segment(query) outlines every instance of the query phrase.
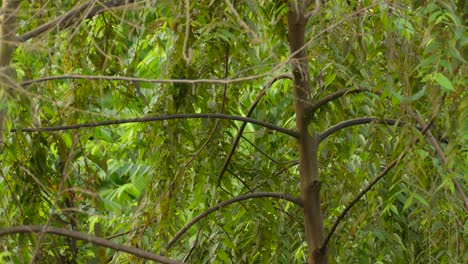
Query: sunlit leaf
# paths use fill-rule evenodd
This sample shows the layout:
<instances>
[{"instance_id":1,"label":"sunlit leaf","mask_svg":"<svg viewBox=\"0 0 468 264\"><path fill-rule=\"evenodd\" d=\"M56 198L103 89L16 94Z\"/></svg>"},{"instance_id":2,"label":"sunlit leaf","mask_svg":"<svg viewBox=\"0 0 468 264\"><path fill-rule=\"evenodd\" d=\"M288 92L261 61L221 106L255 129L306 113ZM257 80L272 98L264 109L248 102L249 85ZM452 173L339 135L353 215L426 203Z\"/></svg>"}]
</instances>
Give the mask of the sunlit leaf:
<instances>
[{"instance_id":1,"label":"sunlit leaf","mask_svg":"<svg viewBox=\"0 0 468 264\"><path fill-rule=\"evenodd\" d=\"M434 80L439 84L441 85L444 90L449 91L455 91L455 90L451 82L446 76L441 73L436 73L434 76Z\"/></svg>"}]
</instances>

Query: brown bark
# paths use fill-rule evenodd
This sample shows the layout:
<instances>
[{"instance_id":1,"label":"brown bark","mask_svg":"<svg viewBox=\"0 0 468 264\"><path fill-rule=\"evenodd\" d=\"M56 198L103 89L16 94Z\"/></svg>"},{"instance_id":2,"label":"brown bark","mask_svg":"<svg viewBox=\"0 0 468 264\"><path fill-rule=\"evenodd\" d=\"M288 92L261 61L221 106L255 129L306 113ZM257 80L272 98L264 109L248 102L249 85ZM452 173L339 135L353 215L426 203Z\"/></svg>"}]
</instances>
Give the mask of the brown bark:
<instances>
[{"instance_id":1,"label":"brown bark","mask_svg":"<svg viewBox=\"0 0 468 264\"><path fill-rule=\"evenodd\" d=\"M310 133L308 129L309 122L307 116L306 110L311 106L311 91L307 55L305 47L305 29L307 21L306 8L305 1L289 1L288 24L288 32L290 51L293 56L291 60L294 78L294 105L296 116L296 123L299 136L298 142L299 148L299 163L301 198L303 204L303 208L305 229L308 245L309 263L313 264L324 263L328 263L328 256L327 251L321 249L325 236L320 198L320 182L318 168L317 148L319 141L319 137L316 132Z\"/></svg>"}]
</instances>

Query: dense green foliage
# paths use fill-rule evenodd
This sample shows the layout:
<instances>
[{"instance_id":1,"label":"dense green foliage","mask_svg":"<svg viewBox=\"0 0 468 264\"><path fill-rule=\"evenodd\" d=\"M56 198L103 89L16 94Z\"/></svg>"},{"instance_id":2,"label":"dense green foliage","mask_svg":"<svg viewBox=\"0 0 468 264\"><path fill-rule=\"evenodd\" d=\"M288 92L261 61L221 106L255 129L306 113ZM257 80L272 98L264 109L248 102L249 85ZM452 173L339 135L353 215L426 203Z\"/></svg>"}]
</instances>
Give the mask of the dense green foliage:
<instances>
[{"instance_id":1,"label":"dense green foliage","mask_svg":"<svg viewBox=\"0 0 468 264\"><path fill-rule=\"evenodd\" d=\"M304 263L307 254L301 208L288 201L269 198L256 198L228 205L202 219L168 249L170 239L193 218L215 204L244 193L259 191L299 195L297 142L293 137L248 123L225 173L220 174L242 122L217 119L183 119L133 123L51 132L23 132L24 128L59 126L149 116L190 113L223 113L245 117L258 95L275 76L290 73L286 15L288 8L284 1L190 1L188 34L185 1L139 1L101 12L89 19L78 19L66 30L57 27L17 45L11 65L16 69L18 85L12 93L5 93L8 111L4 132L4 144L1 155L0 200L0 227L20 225L49 225L92 234L190 263ZM332 263L464 263L468 262L466 211L453 183L453 178L466 190L468 124L466 92L467 61L466 4L460 1L350 1L329 0L309 21L306 38L314 101L342 89L365 89L370 92L350 93L330 102L315 112L310 129L321 131L350 118L371 117L396 119L405 124L392 126L373 123L343 129L324 140L320 146L320 167L325 230L329 230L338 216L357 194L393 160L406 150L406 156L350 210L331 239L329 251ZM104 263L111 258L116 263L144 263L137 257L72 239L47 234L40 243L42 263ZM250 117L294 130L295 120L291 79L280 78L268 89ZM21 1L18 13L18 36L24 34L68 11L84 1ZM36 234L0 236L1 256L6 263L29 263L39 242ZM67 77L30 82L44 77L73 75L86 76L122 76L164 80L208 80L203 82L155 82ZM429 122L447 160L443 163L434 148L418 130ZM233 80L225 84L213 80Z\"/></svg>"}]
</instances>

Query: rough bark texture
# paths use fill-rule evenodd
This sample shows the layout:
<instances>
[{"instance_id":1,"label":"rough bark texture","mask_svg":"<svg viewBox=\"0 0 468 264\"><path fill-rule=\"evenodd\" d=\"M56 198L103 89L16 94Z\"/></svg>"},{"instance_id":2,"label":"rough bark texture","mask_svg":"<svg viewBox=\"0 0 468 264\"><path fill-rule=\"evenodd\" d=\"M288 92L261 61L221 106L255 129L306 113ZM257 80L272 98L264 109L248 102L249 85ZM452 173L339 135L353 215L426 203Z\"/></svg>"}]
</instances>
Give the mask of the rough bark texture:
<instances>
[{"instance_id":1,"label":"rough bark texture","mask_svg":"<svg viewBox=\"0 0 468 264\"><path fill-rule=\"evenodd\" d=\"M309 263L313 264L324 263L328 263L328 258L326 250L320 250L325 238L321 209L320 194L320 184L318 166L317 148L319 141L318 134L308 132L308 119L306 114L306 110L311 104L311 89L306 49L305 48L305 29L307 21L306 14L306 1L289 1L288 24L288 32L290 51L293 56L292 61L294 80L294 94L295 98L294 103L297 129L299 133L299 137L298 141L300 158L299 165L301 188L301 198L303 206L305 230L309 249Z\"/></svg>"},{"instance_id":2,"label":"rough bark texture","mask_svg":"<svg viewBox=\"0 0 468 264\"><path fill-rule=\"evenodd\" d=\"M7 112L6 99L7 93L13 90L16 80L16 74L14 70L10 65L12 56L16 46L16 33L17 23L16 14L19 2L18 0L3 0L2 11L0 18L0 151L3 147L3 135L4 123Z\"/></svg>"}]
</instances>

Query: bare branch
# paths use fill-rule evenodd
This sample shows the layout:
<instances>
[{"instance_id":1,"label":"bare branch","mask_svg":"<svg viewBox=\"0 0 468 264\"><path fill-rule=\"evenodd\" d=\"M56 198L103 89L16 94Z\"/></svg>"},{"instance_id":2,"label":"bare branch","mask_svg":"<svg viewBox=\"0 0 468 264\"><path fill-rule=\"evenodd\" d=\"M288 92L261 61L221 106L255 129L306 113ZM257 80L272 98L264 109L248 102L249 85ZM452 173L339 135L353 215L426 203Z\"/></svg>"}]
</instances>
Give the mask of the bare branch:
<instances>
[{"instance_id":1,"label":"bare branch","mask_svg":"<svg viewBox=\"0 0 468 264\"><path fill-rule=\"evenodd\" d=\"M240 127L235 138L232 143L231 149L228 155L227 156L222 168L219 174L218 175L218 185L220 185L221 180L232 158L237 147L243 132L248 122L244 122ZM282 79L288 79L292 80L293 76L288 74L284 74L275 77L265 85L265 86L260 93L259 93L249 109L247 114L246 117L250 117L261 99L275 82Z\"/></svg>"},{"instance_id":2,"label":"bare branch","mask_svg":"<svg viewBox=\"0 0 468 264\"><path fill-rule=\"evenodd\" d=\"M109 1L105 3L99 3L101 4L92 8L90 7L97 1L90 0L85 3L70 10L64 14L58 17L53 20L42 25L18 37L16 41L24 42L32 38L36 37L45 32L55 27L59 30L63 30L71 26L80 18L84 20L95 16L101 13L110 8L121 6L134 2L134 0L117 0ZM85 17L81 17L84 12L87 8L91 8L87 13Z\"/></svg>"},{"instance_id":3,"label":"bare branch","mask_svg":"<svg viewBox=\"0 0 468 264\"><path fill-rule=\"evenodd\" d=\"M176 260L175 260L146 251L142 250L138 248L132 247L127 246L112 242L105 239L88 234L70 230L54 227L48 226L48 227L33 225L25 225L21 226L15 226L3 228L0 229L0 237L7 235L21 233L37 233L42 232L76 239L84 241L89 242L96 245L101 246L115 250L128 253L141 258L156 261L161 263L170 264L179 264L184 263Z\"/></svg>"},{"instance_id":4,"label":"bare branch","mask_svg":"<svg viewBox=\"0 0 468 264\"><path fill-rule=\"evenodd\" d=\"M400 126L404 126L406 123L393 119L384 119L372 117L365 117L361 118L352 119L344 121L343 121L327 129L321 133L319 138L320 142L324 140L329 136L334 133L342 129L352 126L370 123L373 122L378 122L382 124L389 125L393 125L397 124ZM419 128L416 129L420 130Z\"/></svg>"},{"instance_id":5,"label":"bare branch","mask_svg":"<svg viewBox=\"0 0 468 264\"><path fill-rule=\"evenodd\" d=\"M123 81L132 82L157 83L161 83L172 84L176 83L191 84L214 84L223 85L241 82L251 80L262 77L268 74L264 74L234 79L192 79L194 80L186 79L151 79L134 77L118 76L89 75L68 74L68 75L53 76L49 76L41 78L24 81L18 85L25 87L36 83L49 81L54 80L66 80L70 79L93 80Z\"/></svg>"},{"instance_id":6,"label":"bare branch","mask_svg":"<svg viewBox=\"0 0 468 264\"><path fill-rule=\"evenodd\" d=\"M221 202L214 206L208 209L197 216L184 226L169 242L167 246L167 249L171 248L176 241L191 227L203 218L215 211L216 211L228 205L245 200L250 199L264 197L268 197L287 200L297 205L302 207L302 203L299 199L286 194L277 193L271 192L255 192L253 193L248 193L240 195L225 201Z\"/></svg>"},{"instance_id":7,"label":"bare branch","mask_svg":"<svg viewBox=\"0 0 468 264\"><path fill-rule=\"evenodd\" d=\"M400 160L405 156L407 151L405 150L384 169L385 170L381 172L381 174L376 177L350 202L336 219L321 248L323 249L326 248L329 241L336 230L338 225L344 218L349 210L377 183L396 165L397 165Z\"/></svg>"},{"instance_id":8,"label":"bare branch","mask_svg":"<svg viewBox=\"0 0 468 264\"><path fill-rule=\"evenodd\" d=\"M209 118L243 121L261 126L286 134L295 138L299 137L298 136L297 132L269 123L246 117L215 113L195 113L193 114L177 114L157 116L151 116L139 118L121 119L104 121L60 126L30 128L15 128L11 129L11 132L48 132L70 130L75 129L88 128L121 124L150 122L177 119L192 119Z\"/></svg>"}]
</instances>

